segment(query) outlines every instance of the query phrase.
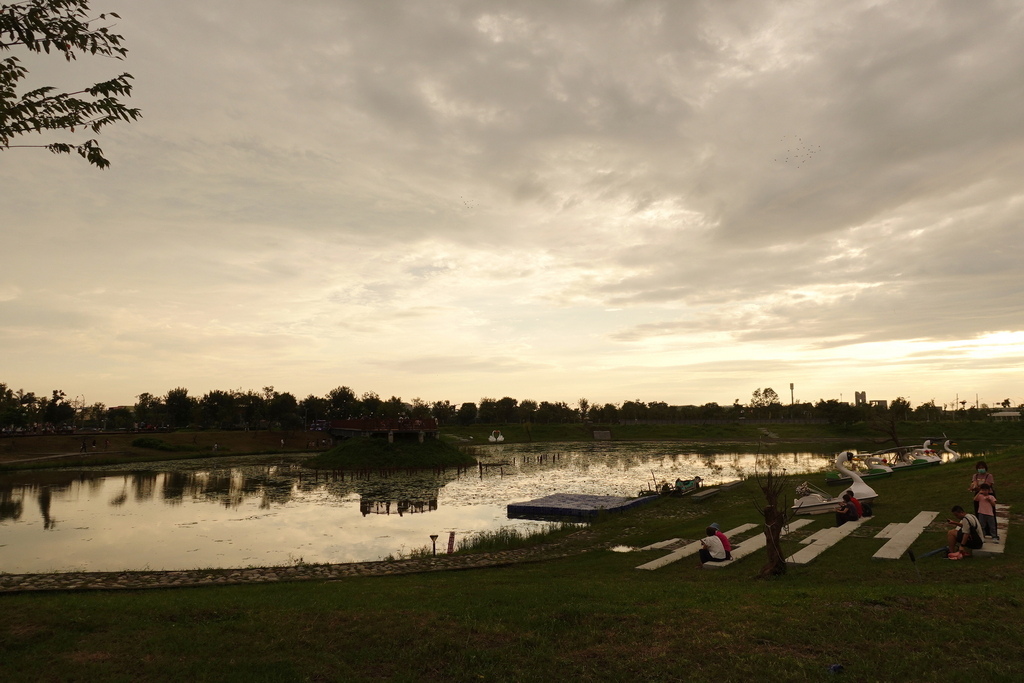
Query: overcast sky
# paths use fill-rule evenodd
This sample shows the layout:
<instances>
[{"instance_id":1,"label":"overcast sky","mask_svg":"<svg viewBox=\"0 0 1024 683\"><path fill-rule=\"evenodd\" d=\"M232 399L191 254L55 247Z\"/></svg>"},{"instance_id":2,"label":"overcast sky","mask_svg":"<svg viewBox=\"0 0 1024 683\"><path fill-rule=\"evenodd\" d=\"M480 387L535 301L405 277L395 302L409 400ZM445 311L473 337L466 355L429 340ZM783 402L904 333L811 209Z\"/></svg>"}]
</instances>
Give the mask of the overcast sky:
<instances>
[{"instance_id":1,"label":"overcast sky","mask_svg":"<svg viewBox=\"0 0 1024 683\"><path fill-rule=\"evenodd\" d=\"M278 388L300 398L342 385L405 399L477 401L482 397L601 403L636 399L674 404L749 401L753 389L772 386L788 403L792 381L796 400L910 397L910 402L1024 402L1024 40L1024 5L1018 2L694 2L672 1L402 2L350 0L92 0L94 11L117 11L129 58L29 59L33 84L76 88L129 71L143 119L107 128L98 138L113 166L101 172L78 158L20 149L0 152L0 382L40 394L57 387L90 403L129 404L144 391Z\"/></svg>"}]
</instances>

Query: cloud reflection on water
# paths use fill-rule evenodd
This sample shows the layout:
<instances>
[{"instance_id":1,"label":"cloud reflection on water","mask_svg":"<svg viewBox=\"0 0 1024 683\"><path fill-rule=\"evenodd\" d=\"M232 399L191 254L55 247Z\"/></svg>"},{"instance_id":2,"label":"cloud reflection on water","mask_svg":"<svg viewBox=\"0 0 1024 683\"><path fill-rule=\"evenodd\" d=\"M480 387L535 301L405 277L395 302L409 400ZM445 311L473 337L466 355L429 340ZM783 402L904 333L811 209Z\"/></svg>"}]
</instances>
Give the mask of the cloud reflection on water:
<instances>
[{"instance_id":1,"label":"cloud reflection on water","mask_svg":"<svg viewBox=\"0 0 1024 683\"><path fill-rule=\"evenodd\" d=\"M452 530L460 537L503 527L538 528L542 522L507 519L506 505L560 492L630 496L659 482L699 475L712 484L753 471L759 457L750 453L699 453L677 443L632 443L506 444L480 450L480 462L504 465L441 474L422 472L359 479L314 477L280 456L182 461L152 464L144 472L123 466L87 471L26 472L0 476L0 570L12 573L73 570L177 569L319 562L372 561L430 546L429 534L440 534L439 548ZM807 453L774 455L790 472L816 471L827 465L829 456Z\"/></svg>"}]
</instances>

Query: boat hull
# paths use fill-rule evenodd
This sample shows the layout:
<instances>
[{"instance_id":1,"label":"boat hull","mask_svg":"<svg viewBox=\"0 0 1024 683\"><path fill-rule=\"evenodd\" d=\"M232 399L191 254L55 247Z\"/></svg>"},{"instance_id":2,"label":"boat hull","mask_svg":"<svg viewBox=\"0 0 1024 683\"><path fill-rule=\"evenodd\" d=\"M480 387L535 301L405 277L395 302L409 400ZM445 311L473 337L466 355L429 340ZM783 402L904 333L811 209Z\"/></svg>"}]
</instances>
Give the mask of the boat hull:
<instances>
[{"instance_id":1,"label":"boat hull","mask_svg":"<svg viewBox=\"0 0 1024 683\"><path fill-rule=\"evenodd\" d=\"M897 464L891 465L893 472L923 469L940 465L941 461L937 460L935 461L925 461L906 464Z\"/></svg>"},{"instance_id":2,"label":"boat hull","mask_svg":"<svg viewBox=\"0 0 1024 683\"><path fill-rule=\"evenodd\" d=\"M826 483L829 485L848 485L852 483L853 479L849 477L832 476L831 473L826 475ZM886 472L863 473L859 474L862 480L879 479L891 476L893 472L888 471Z\"/></svg>"},{"instance_id":3,"label":"boat hull","mask_svg":"<svg viewBox=\"0 0 1024 683\"><path fill-rule=\"evenodd\" d=\"M799 515L814 515L834 512L836 507L843 501L841 497L825 501L804 503L791 506L791 513ZM857 499L863 503L869 503L875 500L875 496Z\"/></svg>"}]
</instances>

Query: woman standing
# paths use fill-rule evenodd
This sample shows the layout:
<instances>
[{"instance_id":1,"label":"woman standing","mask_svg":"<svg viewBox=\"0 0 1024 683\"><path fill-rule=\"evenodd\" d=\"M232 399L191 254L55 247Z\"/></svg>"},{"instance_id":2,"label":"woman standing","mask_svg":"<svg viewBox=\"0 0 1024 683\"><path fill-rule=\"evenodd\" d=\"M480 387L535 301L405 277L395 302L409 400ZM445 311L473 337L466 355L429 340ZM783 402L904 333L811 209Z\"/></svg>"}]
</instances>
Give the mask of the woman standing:
<instances>
[{"instance_id":1,"label":"woman standing","mask_svg":"<svg viewBox=\"0 0 1024 683\"><path fill-rule=\"evenodd\" d=\"M979 494L982 484L988 484L991 490L990 492L993 496L995 492L994 485L994 477L988 470L987 464L983 461L979 461L976 465L976 471L973 475L969 489L973 494ZM978 501L974 501L975 514L978 514Z\"/></svg>"}]
</instances>

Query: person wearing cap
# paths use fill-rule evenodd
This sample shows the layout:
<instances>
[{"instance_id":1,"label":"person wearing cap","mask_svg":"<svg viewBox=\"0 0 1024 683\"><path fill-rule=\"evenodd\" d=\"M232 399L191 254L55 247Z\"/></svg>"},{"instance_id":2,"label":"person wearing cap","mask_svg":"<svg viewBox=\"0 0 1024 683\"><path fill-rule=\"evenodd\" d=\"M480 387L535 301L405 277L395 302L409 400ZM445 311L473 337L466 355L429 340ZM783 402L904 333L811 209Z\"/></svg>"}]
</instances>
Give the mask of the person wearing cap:
<instances>
[{"instance_id":1,"label":"person wearing cap","mask_svg":"<svg viewBox=\"0 0 1024 683\"><path fill-rule=\"evenodd\" d=\"M720 539L726 553L726 559L731 560L732 558L731 553L732 547L730 542L726 535L720 530L720 526L717 522L710 524L710 528L715 529L716 536Z\"/></svg>"},{"instance_id":2,"label":"person wearing cap","mask_svg":"<svg viewBox=\"0 0 1024 683\"><path fill-rule=\"evenodd\" d=\"M722 562L727 560L726 553L721 540L716 534L716 530L710 526L706 528L706 537L700 541L702 546L699 551L699 561L698 568L703 568L704 562Z\"/></svg>"}]
</instances>

